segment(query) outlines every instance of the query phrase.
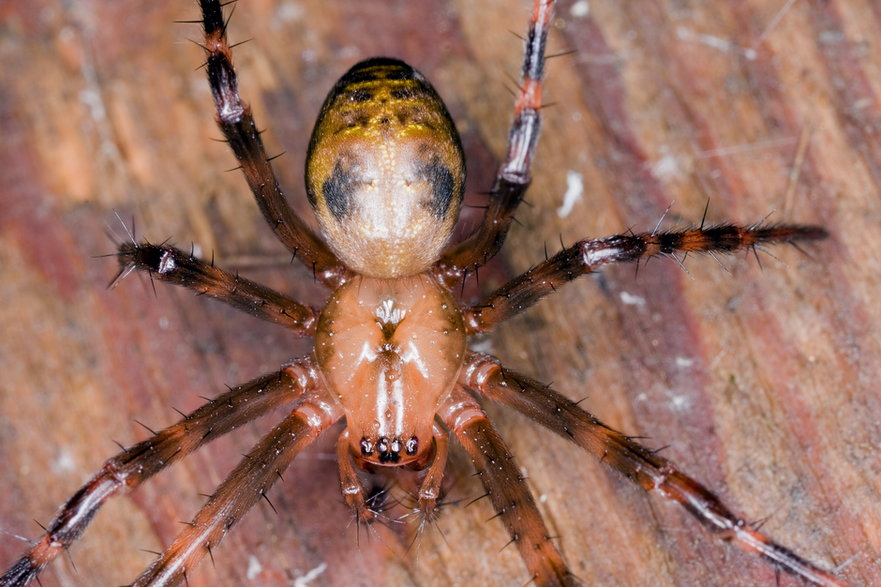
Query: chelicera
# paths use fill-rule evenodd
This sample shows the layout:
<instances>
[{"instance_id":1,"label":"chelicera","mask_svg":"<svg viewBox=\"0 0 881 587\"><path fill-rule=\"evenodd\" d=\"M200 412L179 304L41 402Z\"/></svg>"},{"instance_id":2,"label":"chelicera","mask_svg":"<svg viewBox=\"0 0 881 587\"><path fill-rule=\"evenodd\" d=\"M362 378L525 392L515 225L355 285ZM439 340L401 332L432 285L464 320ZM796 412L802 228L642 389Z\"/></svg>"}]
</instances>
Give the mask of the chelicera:
<instances>
[{"instance_id":1,"label":"chelicera","mask_svg":"<svg viewBox=\"0 0 881 587\"><path fill-rule=\"evenodd\" d=\"M314 339L314 351L274 372L234 388L184 417L181 421L115 456L64 505L43 536L0 580L1 585L25 585L80 535L108 497L127 491L204 444L282 405L289 414L252 449L174 541L135 582L136 586L180 583L267 491L297 454L340 420L345 423L337 448L342 495L360 522L373 522L378 511L358 470L403 467L423 472L414 509L423 521L436 517L451 435L460 443L472 460L489 497L525 561L524 577L542 585L572 585L578 580L555 545L520 470L479 403L483 397L507 405L578 445L647 490L679 503L712 531L807 582L841 586L841 580L774 542L727 508L714 494L657 453L607 426L555 390L504 367L494 357L467 349L466 337L486 331L530 306L562 284L609 264L690 252L730 252L778 243L815 240L827 235L821 227L796 225L706 226L684 231L618 235L576 243L542 262L472 306L458 300L454 292L466 278L498 252L530 181L532 159L539 132L544 51L555 2L535 0L506 158L499 168L482 225L462 241L450 243L464 191L464 159L455 126L437 93L418 71L396 59L374 58L357 64L337 82L324 103L310 143L306 169L307 192L325 238L315 235L286 203L247 105L240 99L220 1L201 0L208 73L220 126L269 225L280 240L332 292L323 308L312 308L173 247L134 241L120 245L121 278L135 270L210 296Z\"/></svg>"}]
</instances>

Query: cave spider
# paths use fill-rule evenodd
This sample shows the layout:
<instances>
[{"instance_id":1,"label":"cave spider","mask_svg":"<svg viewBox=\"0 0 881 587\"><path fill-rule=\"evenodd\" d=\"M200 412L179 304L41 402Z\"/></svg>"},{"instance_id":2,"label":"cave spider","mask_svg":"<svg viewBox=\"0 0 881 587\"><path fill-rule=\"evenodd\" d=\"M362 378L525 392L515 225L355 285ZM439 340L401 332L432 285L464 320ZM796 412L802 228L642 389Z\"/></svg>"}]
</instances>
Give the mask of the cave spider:
<instances>
[{"instance_id":1,"label":"cave spider","mask_svg":"<svg viewBox=\"0 0 881 587\"><path fill-rule=\"evenodd\" d=\"M99 475L66 508L48 535L16 569L27 573L81 532L87 520L67 524L68 515L91 514L76 499L89 496L95 508L111 493L123 489L106 475L114 466L132 462L143 468L126 485L135 483L233 426L256 416L261 411L289 401L299 410L286 421L288 427L309 414L326 428L346 411L347 430L341 442L341 474L348 503L364 521L375 513L365 505L351 458L382 465L428 465L418 510L424 518L432 518L442 470L448 430L434 424L435 412L478 461L488 458L474 443L486 443L499 454L508 455L470 394L477 392L519 408L559 433L568 430L576 441L588 444L602 437L603 445L591 445L608 463L635 474L634 466L666 470L664 459L599 425L567 400L515 373L502 371L492 358L464 351L464 334L487 330L496 323L528 306L556 284L597 268L601 264L676 250L732 250L762 243L822 237L821 229L793 226L734 228L712 227L682 233L623 235L602 241L586 241L564 251L473 307L461 307L450 295L466 274L498 250L514 209L528 183L530 158L537 137L541 53L552 7L540 5L529 44L526 73L519 97L513 137L524 142L514 143L500 174L486 228L463 244L442 252L461 195L460 154L440 151L415 173L415 182L432 182L427 229L433 238L421 240L392 253L364 254L367 237L355 244L339 220L348 218L351 204L344 188L358 182L353 169L364 163L346 159L352 155L331 160L325 169L315 162L309 188L334 254L317 240L292 216L278 193L270 193L261 205L283 242L314 270L317 279L335 289L333 302L342 307L353 294L380 295L368 283L422 292L420 299L434 297L432 313L446 305L445 327L430 327L452 341L425 368L438 368L441 374L428 373L444 384L427 405L418 406L411 421L402 413L398 428L384 433L385 420L364 420L379 404L373 397L366 407L329 402L320 389L319 368L331 389L339 371L328 345L340 322L353 312L335 316L328 308L320 314L242 279L235 278L168 246L124 244L120 253L123 265L149 271L158 279L184 284L304 333L318 333L316 360L303 359L280 372L234 390L191 415L182 423L110 460L103 479ZM505 464L499 472L483 467L481 476L517 541L532 575L542 583L572 579L543 526L517 469ZM214 16L206 19L207 46L213 52L208 64L227 138L240 137L238 148L252 187L272 176L248 119L238 105L226 47L219 35L223 28L218 6L209 2ZM398 289L371 306L371 321L357 323L352 327L369 330L355 340L364 341L378 320L383 342L367 355L369 364L405 362L428 352L420 347L411 354L396 351L395 333L403 329L402 305L410 314L417 300L402 299ZM182 535L182 543L197 546L185 557L174 556L174 546L144 580L179 577L214 546L234 518L211 516L212 501L198 520L214 520L219 526L197 524ZM234 474L214 496L222 501L226 496L242 511L254 503L283 466L280 462L264 467L269 477ZM783 567L819 582L835 580L800 560L790 552L777 548ZM368 66L404 78L403 93L413 92L409 79L416 75L397 62L373 62ZM653 478L665 494L678 484L689 484L676 475ZM253 412L227 410L262 390L261 401L247 403ZM501 498L519 503L522 519L497 502ZM702 508L716 503L692 487L687 496L699 498ZM369 104L372 98L356 87L348 98ZM259 489L245 494L235 484L253 480ZM183 442L169 443L166 454L161 440L170 440L187 428ZM401 380L388 365L383 380L390 384ZM749 528L735 528L743 537L755 536ZM433 122L443 129L449 123L445 115ZM425 251L422 240L431 240L433 250ZM145 452L161 456L136 461ZM286 431L281 427L274 438L280 442ZM361 277L342 268L336 257ZM611 447L619 442L630 454ZM198 438L194 430L211 430ZM408 257L404 253L415 251L419 255Z\"/></svg>"}]
</instances>

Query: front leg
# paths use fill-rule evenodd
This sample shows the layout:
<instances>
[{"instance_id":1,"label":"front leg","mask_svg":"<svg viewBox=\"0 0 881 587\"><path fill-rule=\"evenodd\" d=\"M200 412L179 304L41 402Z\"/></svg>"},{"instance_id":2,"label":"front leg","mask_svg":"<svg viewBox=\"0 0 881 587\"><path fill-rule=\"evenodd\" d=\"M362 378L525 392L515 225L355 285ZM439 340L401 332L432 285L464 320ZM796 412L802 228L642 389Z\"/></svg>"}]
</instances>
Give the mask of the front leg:
<instances>
[{"instance_id":1,"label":"front leg","mask_svg":"<svg viewBox=\"0 0 881 587\"><path fill-rule=\"evenodd\" d=\"M246 423L256 419L278 406L286 404L297 405L312 377L309 365L296 364L280 372L264 376L231 390L209 402L188 415L184 419L109 459L102 468L65 503L42 537L0 579L0 587L20 587L28 584L48 564L80 537L99 509L109 498L130 491L160 471L188 455L203 445Z\"/></svg>"},{"instance_id":2,"label":"front leg","mask_svg":"<svg viewBox=\"0 0 881 587\"><path fill-rule=\"evenodd\" d=\"M573 442L647 491L654 492L681 505L704 525L723 539L734 543L744 550L760 555L784 571L811 583L828 587L844 587L846 583L831 573L821 569L763 534L729 509L708 488L683 473L671 462L625 435L612 429L565 397L534 380L504 368L492 357L471 352L460 380L463 386L488 398L513 408L552 431Z\"/></svg>"},{"instance_id":3,"label":"front leg","mask_svg":"<svg viewBox=\"0 0 881 587\"><path fill-rule=\"evenodd\" d=\"M269 501L266 492L281 476L294 457L341 417L341 411L338 406L324 399L324 391L319 388L299 406L252 449L211 496L208 501L168 548L159 557L134 583L135 587L154 587L176 585L187 579L187 574L207 554L212 557L212 552L234 525L261 499Z\"/></svg>"},{"instance_id":4,"label":"front leg","mask_svg":"<svg viewBox=\"0 0 881 587\"><path fill-rule=\"evenodd\" d=\"M549 532L523 475L514 462L513 457L506 445L474 398L461 388L455 387L439 412L439 416L463 446L471 459L497 514L501 518L520 553L531 575L531 582L541 586L553 586L576 585L578 581L568 568L560 553L553 543Z\"/></svg>"}]
</instances>

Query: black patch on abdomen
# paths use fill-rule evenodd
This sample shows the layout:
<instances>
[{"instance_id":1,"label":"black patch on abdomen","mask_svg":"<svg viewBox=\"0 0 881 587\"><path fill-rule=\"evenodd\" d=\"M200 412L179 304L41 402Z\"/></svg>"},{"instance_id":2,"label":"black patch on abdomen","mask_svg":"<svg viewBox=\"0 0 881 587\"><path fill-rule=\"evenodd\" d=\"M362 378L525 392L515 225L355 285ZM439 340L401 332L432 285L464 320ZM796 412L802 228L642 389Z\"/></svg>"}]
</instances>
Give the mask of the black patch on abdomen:
<instances>
[{"instance_id":1,"label":"black patch on abdomen","mask_svg":"<svg viewBox=\"0 0 881 587\"><path fill-rule=\"evenodd\" d=\"M422 176L432 185L432 199L430 205L430 210L437 218L443 220L446 216L455 193L455 179L450 169L437 160L433 160L422 168Z\"/></svg>"},{"instance_id":2,"label":"black patch on abdomen","mask_svg":"<svg viewBox=\"0 0 881 587\"><path fill-rule=\"evenodd\" d=\"M330 177L322 184L322 192L328 208L336 219L341 222L343 221L348 212L352 192L359 182L356 176L347 169L338 161L335 165Z\"/></svg>"}]
</instances>

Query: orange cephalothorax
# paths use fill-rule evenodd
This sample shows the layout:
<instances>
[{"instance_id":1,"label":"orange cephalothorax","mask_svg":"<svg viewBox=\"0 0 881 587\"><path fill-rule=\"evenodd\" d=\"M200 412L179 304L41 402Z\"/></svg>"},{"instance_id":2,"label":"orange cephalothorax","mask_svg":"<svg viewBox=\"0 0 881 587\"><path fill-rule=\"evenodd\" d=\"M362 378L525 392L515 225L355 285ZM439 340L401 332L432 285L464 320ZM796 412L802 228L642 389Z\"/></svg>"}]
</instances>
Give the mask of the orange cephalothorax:
<instances>
[{"instance_id":1,"label":"orange cephalothorax","mask_svg":"<svg viewBox=\"0 0 881 587\"><path fill-rule=\"evenodd\" d=\"M421 74L401 61L385 58L374 58L357 64L340 79L327 97L312 135L306 166L307 193L329 244L344 264L357 273L374 277L392 278L420 273L436 261L451 233L457 217L464 187L464 160L458 133L439 95Z\"/></svg>"},{"instance_id":2,"label":"orange cephalothorax","mask_svg":"<svg viewBox=\"0 0 881 587\"><path fill-rule=\"evenodd\" d=\"M705 224L690 230L622 234L579 241L541 262L472 305L451 295L499 251L532 177L532 164L541 123L542 82L547 34L554 25L554 0L534 0L506 153L498 169L482 224L457 243L446 246L462 199L464 168L459 137L438 95L419 73L400 61L380 57L357 64L336 85L327 98L312 137L306 168L308 194L329 243L321 239L288 206L248 105L239 97L222 0L200 0L205 35L206 67L221 131L235 154L262 213L280 241L333 293L321 311L170 245L136 241L133 234L118 246L119 280L136 270L148 272L152 280L179 285L315 339L312 354L229 390L112 458L63 505L44 533L0 578L0 587L23 587L78 538L107 498L127 492L206 443L281 408L285 417L246 455L169 546L133 584L171 586L187 581L194 566L218 545L243 515L263 498L297 455L343 418L347 419L336 446L341 493L359 523L417 520L420 529L436 521L445 491L443 482L451 438L457 440L472 461L486 494L526 565L529 582L539 586L570 586L580 583L557 547L521 469L480 403L481 398L503 404L574 443L645 490L681 506L719 536L804 581L826 587L844 587L838 570L863 578L847 560L830 573L768 538L706 488L658 453L610 427L549 386L504 367L495 357L466 349L466 335L487 332L578 277L594 273L607 264L643 262L652 257L757 250L775 243L801 243L829 236L820 226ZM419 481L418 492L401 500L385 491L391 467L408 468ZM573 460L562 452L548 468L565 469Z\"/></svg>"},{"instance_id":3,"label":"orange cephalothorax","mask_svg":"<svg viewBox=\"0 0 881 587\"><path fill-rule=\"evenodd\" d=\"M395 280L357 277L335 292L319 319L315 340L316 358L329 388L343 406L355 456L379 464L404 464L430 453L433 422L439 404L455 382L462 363L465 349L465 330L461 312L451 295L427 273Z\"/></svg>"}]
</instances>

